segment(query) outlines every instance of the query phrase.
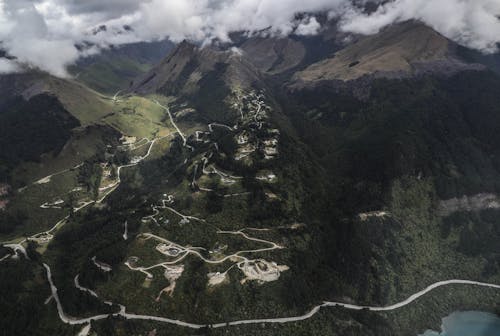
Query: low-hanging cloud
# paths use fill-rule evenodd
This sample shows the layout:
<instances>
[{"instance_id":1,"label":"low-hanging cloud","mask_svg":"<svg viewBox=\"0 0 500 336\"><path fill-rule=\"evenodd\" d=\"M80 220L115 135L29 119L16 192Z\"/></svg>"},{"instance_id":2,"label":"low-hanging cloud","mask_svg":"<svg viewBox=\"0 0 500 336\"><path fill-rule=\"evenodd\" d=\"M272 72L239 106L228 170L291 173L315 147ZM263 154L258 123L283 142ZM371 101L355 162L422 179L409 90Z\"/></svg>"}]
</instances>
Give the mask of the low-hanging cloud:
<instances>
[{"instance_id":1,"label":"low-hanging cloud","mask_svg":"<svg viewBox=\"0 0 500 336\"><path fill-rule=\"evenodd\" d=\"M45 18L38 12L31 1L27 0L17 0L13 1L2 1L0 9L0 41L2 41L1 47L11 56L15 57L17 62L33 66L52 73L57 76L66 76L66 66L78 59L79 54L74 45L74 39L70 36L66 36L59 34L54 34L50 29ZM8 69L16 70L20 67L15 65L13 61L4 59L2 68L5 72Z\"/></svg>"},{"instance_id":2,"label":"low-hanging cloud","mask_svg":"<svg viewBox=\"0 0 500 336\"><path fill-rule=\"evenodd\" d=\"M313 15L312 17L308 17L301 21L299 25L297 27L294 32L297 35L305 35L303 36L312 35L316 35L319 31L321 27L321 25Z\"/></svg>"},{"instance_id":3,"label":"low-hanging cloud","mask_svg":"<svg viewBox=\"0 0 500 336\"><path fill-rule=\"evenodd\" d=\"M10 73L17 72L21 70L17 64L17 63L11 60L7 59L0 58L0 74Z\"/></svg>"},{"instance_id":4,"label":"low-hanging cloud","mask_svg":"<svg viewBox=\"0 0 500 336\"><path fill-rule=\"evenodd\" d=\"M412 19L420 20L445 36L463 45L486 52L494 52L498 50L498 43L500 43L500 0L441 0L437 1L427 0L397 0L380 6L376 12L369 14L363 14L358 10L349 11L343 15L341 28L346 31L364 34L374 34L384 27L392 23L406 21Z\"/></svg>"},{"instance_id":5,"label":"low-hanging cloud","mask_svg":"<svg viewBox=\"0 0 500 336\"><path fill-rule=\"evenodd\" d=\"M363 10L362 6L370 1L362 0L159 0L0 0L0 47L17 61L1 60L0 72L18 71L21 64L39 68L58 76L67 76L66 68L80 57L93 53L106 46L168 38L177 43L185 38L208 44L215 40L230 42L230 33L239 31L249 34L288 35L313 35L321 31L320 21L315 17L320 13L329 13L328 17L336 20L342 30L353 33L372 34L392 23L414 19L422 21L449 38L466 46L488 52L496 51L500 38L500 0L413 0L371 1L373 3L386 3L369 12ZM75 46L92 43L94 48L84 49ZM106 29L95 29L104 25Z\"/></svg>"}]
</instances>

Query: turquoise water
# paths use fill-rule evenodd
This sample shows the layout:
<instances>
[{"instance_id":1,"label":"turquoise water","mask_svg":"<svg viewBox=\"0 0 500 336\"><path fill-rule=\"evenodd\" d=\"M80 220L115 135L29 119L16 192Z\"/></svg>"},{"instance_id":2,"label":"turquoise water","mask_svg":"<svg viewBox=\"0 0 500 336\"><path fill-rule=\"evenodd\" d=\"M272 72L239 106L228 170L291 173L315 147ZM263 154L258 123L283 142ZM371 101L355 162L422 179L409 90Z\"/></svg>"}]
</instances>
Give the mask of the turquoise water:
<instances>
[{"instance_id":1,"label":"turquoise water","mask_svg":"<svg viewBox=\"0 0 500 336\"><path fill-rule=\"evenodd\" d=\"M466 312L455 312L443 319L442 332L428 331L419 336L500 336L500 318L493 314L483 312L471 311Z\"/></svg>"}]
</instances>

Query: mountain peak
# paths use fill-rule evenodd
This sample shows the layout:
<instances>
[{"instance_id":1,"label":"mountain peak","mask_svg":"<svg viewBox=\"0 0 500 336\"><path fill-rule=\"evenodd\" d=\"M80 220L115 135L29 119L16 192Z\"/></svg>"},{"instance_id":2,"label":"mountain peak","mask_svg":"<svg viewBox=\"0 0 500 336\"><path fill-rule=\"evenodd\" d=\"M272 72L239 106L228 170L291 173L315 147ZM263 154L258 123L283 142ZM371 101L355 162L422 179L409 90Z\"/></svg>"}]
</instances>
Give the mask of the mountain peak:
<instances>
[{"instance_id":1,"label":"mountain peak","mask_svg":"<svg viewBox=\"0 0 500 336\"><path fill-rule=\"evenodd\" d=\"M201 48L187 41L183 41L162 61L155 67L146 74L133 82L130 90L134 92L142 94L155 93L162 93L168 95L180 95L191 94L195 92L199 89L203 79L212 74L230 87L237 86L248 86L259 79L260 74L251 63L246 60L242 55L231 50L220 51L212 47L205 47Z\"/></svg>"},{"instance_id":2,"label":"mountain peak","mask_svg":"<svg viewBox=\"0 0 500 336\"><path fill-rule=\"evenodd\" d=\"M440 73L448 74L469 68L478 68L462 61L453 51L454 43L431 28L417 21L408 21L403 23L393 25L374 35L361 37L359 40L336 53L333 57L317 62L294 76L295 86L307 85L321 81L335 80L346 81L354 80L369 75L380 77L405 77L423 72Z\"/></svg>"}]
</instances>

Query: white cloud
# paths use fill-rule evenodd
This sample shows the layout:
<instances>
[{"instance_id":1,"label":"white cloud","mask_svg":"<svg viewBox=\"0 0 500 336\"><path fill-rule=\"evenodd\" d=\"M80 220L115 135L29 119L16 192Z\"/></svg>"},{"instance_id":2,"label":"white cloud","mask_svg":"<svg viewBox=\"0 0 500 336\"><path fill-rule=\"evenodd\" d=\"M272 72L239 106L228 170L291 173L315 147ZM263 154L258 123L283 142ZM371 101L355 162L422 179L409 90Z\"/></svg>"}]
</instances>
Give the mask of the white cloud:
<instances>
[{"instance_id":1,"label":"white cloud","mask_svg":"<svg viewBox=\"0 0 500 336\"><path fill-rule=\"evenodd\" d=\"M500 1L496 0L441 0L437 1L425 0L396 0L383 5L372 15L363 14L358 10L351 10L343 16L342 28L346 31L367 34L372 34L389 24L414 19L422 21L450 39L466 46L488 52L497 51L497 45L500 41Z\"/></svg>"},{"instance_id":2,"label":"white cloud","mask_svg":"<svg viewBox=\"0 0 500 336\"><path fill-rule=\"evenodd\" d=\"M67 75L66 67L76 61L79 57L78 51L73 44L73 40L52 40L28 38L19 43L10 41L7 45L11 54L16 55L19 62L31 65L60 77L66 77Z\"/></svg>"},{"instance_id":3,"label":"white cloud","mask_svg":"<svg viewBox=\"0 0 500 336\"><path fill-rule=\"evenodd\" d=\"M58 76L66 76L65 66L75 61L78 57L78 53L71 38L66 38L57 34L53 34L49 28L44 17L36 9L31 1L25 0L8 0L0 3L0 39L2 42L2 48L6 49L10 55L16 57L18 62L25 63L39 68L45 71L50 72Z\"/></svg>"},{"instance_id":4,"label":"white cloud","mask_svg":"<svg viewBox=\"0 0 500 336\"><path fill-rule=\"evenodd\" d=\"M307 17L306 19L302 20L300 24L297 27L294 32L294 34L307 36L308 35L316 35L321 27L320 23L319 23L315 17Z\"/></svg>"},{"instance_id":5,"label":"white cloud","mask_svg":"<svg viewBox=\"0 0 500 336\"><path fill-rule=\"evenodd\" d=\"M305 35L315 34L322 28L315 15L320 12L327 12L329 18L340 18L341 29L350 32L369 34L375 33L386 25L411 19L421 20L449 38L467 46L486 51L494 51L500 39L500 22L497 17L500 13L500 0L391 0L371 14L364 13L359 7L366 0L124 0L0 0L0 40L4 48L19 61L60 76L66 76L65 67L80 56L110 45L169 38L175 42L188 39L209 43L215 39L228 42L231 32L245 32L250 35L255 34L286 35L290 34ZM98 45L89 51L78 51L74 46L85 41ZM95 33L95 28L105 24L106 29ZM123 26L130 26L132 30L126 30Z\"/></svg>"},{"instance_id":6,"label":"white cloud","mask_svg":"<svg viewBox=\"0 0 500 336\"><path fill-rule=\"evenodd\" d=\"M238 56L242 56L244 54L243 50L237 47L234 46L230 48L230 51L234 54Z\"/></svg>"},{"instance_id":7,"label":"white cloud","mask_svg":"<svg viewBox=\"0 0 500 336\"><path fill-rule=\"evenodd\" d=\"M17 72L21 70L20 69L17 63L7 59L1 58L0 59L0 74Z\"/></svg>"},{"instance_id":8,"label":"white cloud","mask_svg":"<svg viewBox=\"0 0 500 336\"><path fill-rule=\"evenodd\" d=\"M237 31L245 31L249 33L265 30L272 34L291 34L296 27L295 17L297 13L323 11L342 5L347 0L310 0L306 1L300 0L214 0L153 0L144 3L140 6L138 22L142 23L134 26L141 37L155 36L168 37L175 41L179 41L183 39L207 40L218 39L224 41L229 41L229 33Z\"/></svg>"}]
</instances>

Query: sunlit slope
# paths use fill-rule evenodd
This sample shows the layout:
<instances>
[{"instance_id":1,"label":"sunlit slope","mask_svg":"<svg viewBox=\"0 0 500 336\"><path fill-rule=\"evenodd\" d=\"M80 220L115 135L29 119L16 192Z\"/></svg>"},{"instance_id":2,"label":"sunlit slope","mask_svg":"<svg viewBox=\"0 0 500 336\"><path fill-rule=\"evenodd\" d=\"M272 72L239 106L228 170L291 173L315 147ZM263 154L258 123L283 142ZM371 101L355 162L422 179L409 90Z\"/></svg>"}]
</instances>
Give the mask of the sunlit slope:
<instances>
[{"instance_id":1,"label":"sunlit slope","mask_svg":"<svg viewBox=\"0 0 500 336\"><path fill-rule=\"evenodd\" d=\"M425 72L434 73L453 73L472 67L455 55L454 50L455 46L452 42L429 27L417 22L407 22L386 28L381 33L361 38L356 42L337 52L334 56L320 61L295 74L294 81L296 86L305 86L319 82L331 80L348 81L360 78L369 75L380 77L406 77L413 74Z\"/></svg>"}]
</instances>

